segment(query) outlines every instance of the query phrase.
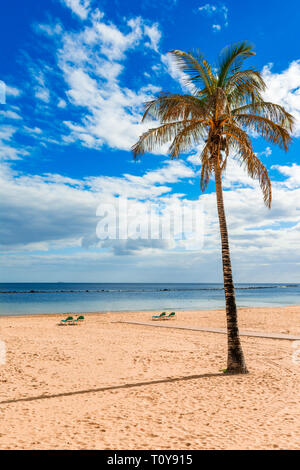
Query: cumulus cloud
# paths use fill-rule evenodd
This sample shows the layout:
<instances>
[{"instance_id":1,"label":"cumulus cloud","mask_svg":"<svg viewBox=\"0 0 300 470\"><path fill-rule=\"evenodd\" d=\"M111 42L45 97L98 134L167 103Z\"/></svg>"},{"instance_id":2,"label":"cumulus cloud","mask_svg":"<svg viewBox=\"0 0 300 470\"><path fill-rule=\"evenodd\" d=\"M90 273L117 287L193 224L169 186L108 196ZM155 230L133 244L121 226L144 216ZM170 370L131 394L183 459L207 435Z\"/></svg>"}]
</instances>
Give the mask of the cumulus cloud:
<instances>
[{"instance_id":1,"label":"cumulus cloud","mask_svg":"<svg viewBox=\"0 0 300 470\"><path fill-rule=\"evenodd\" d=\"M161 38L161 32L157 23L154 24L150 26L145 25L144 30L145 34L149 37L150 42L146 42L145 44L146 46L151 48L155 51L158 52L159 43Z\"/></svg>"},{"instance_id":2,"label":"cumulus cloud","mask_svg":"<svg viewBox=\"0 0 300 470\"><path fill-rule=\"evenodd\" d=\"M265 100L279 104L285 107L285 109L293 115L296 119L295 132L296 137L300 135L300 60L297 60L290 63L289 67L285 70L277 73L272 72L273 64L266 65L263 69L262 74L267 86L266 92L264 94Z\"/></svg>"},{"instance_id":3,"label":"cumulus cloud","mask_svg":"<svg viewBox=\"0 0 300 470\"><path fill-rule=\"evenodd\" d=\"M290 166L273 165L271 169L275 169L280 173L286 177L287 177L287 179L281 182L276 182L277 186L285 186L291 189L293 189L300 188L300 166L294 163Z\"/></svg>"},{"instance_id":4,"label":"cumulus cloud","mask_svg":"<svg viewBox=\"0 0 300 470\"><path fill-rule=\"evenodd\" d=\"M167 250L174 247L174 243L170 240L158 239L128 239L126 240L106 240L102 242L102 248L112 250L115 256L121 256L140 255L148 256L150 251L152 255L157 253L161 253L162 250Z\"/></svg>"},{"instance_id":5,"label":"cumulus cloud","mask_svg":"<svg viewBox=\"0 0 300 470\"><path fill-rule=\"evenodd\" d=\"M153 49L157 50L160 34L157 24L148 24L141 18L133 18L125 23L122 32L114 23L103 21L103 15L94 14L90 23L78 32L74 33L65 32L62 36L62 46L58 53L58 65L62 71L67 88L66 93L72 105L86 110L84 118L78 121L65 121L66 126L70 129L70 134L65 137L65 142L80 141L82 145L99 149L104 143L113 148L128 150L136 141L141 133L149 127L141 122L143 104L160 89L150 84L142 87L136 91L121 85L120 77L124 69L124 62L127 52L138 47L146 37L151 41L146 44Z\"/></svg>"},{"instance_id":6,"label":"cumulus cloud","mask_svg":"<svg viewBox=\"0 0 300 470\"><path fill-rule=\"evenodd\" d=\"M118 177L89 177L82 180L77 180L57 174L51 174L40 176L15 174L8 167L2 165L0 174L1 212L0 244L7 249L32 246L36 250L36 244L43 244L44 247L59 243L63 246L70 244L78 247L82 241L84 246L91 244L91 240L95 241L96 227L98 221L96 211L99 204L114 204L120 196L133 200L146 207L147 202L152 201L163 195L167 195L172 189L172 184L193 176L193 170L181 162L167 162L160 168L146 173L139 177L129 174Z\"/></svg>"},{"instance_id":7,"label":"cumulus cloud","mask_svg":"<svg viewBox=\"0 0 300 470\"><path fill-rule=\"evenodd\" d=\"M90 9L90 0L62 0L63 3L72 10L72 12L80 18L80 19L85 20L88 16Z\"/></svg>"},{"instance_id":8,"label":"cumulus cloud","mask_svg":"<svg viewBox=\"0 0 300 470\"><path fill-rule=\"evenodd\" d=\"M81 271L99 268L121 274L117 267L122 262L118 259L134 255L134 260L126 262L126 272L146 269L150 277L161 265L162 275L175 269L172 280L176 280L176 275L193 276L199 271L199 280L206 281L208 272L215 279L221 276L218 222L215 193L199 194L199 200L188 201L185 195L171 193L173 183L196 177L193 170L183 162L168 162L158 169L138 177L130 174L112 178L101 177L78 180L57 175L31 176L13 175L9 169L4 167L0 179L1 220L0 239L3 250L7 252L5 263L13 268L40 264L39 268L52 266L57 272L63 264L67 270L79 265ZM224 194L234 267L239 274L239 281L281 281L285 278L274 278L274 264L278 263L279 272L286 272L285 266L293 264L289 271L289 282L294 274L300 276L295 263L300 263L300 209L298 203L300 196L300 165L275 167L282 174L283 181L273 183L273 202L271 211L264 207L261 192L256 182L248 178L233 162L224 177ZM160 201L167 210L174 201L186 201L188 209L200 201L204 209L204 245L200 248L181 240L155 239L100 240L96 237L96 227L101 217L96 211L100 204L115 203L121 194L138 204L133 223L146 214L149 201ZM52 251L60 249L67 250L72 247L71 253L59 254ZM21 252L31 249L34 253L25 259ZM201 273L207 269L205 278ZM45 251L42 256L38 251ZM83 251L89 249L91 253Z\"/></svg>"}]
</instances>

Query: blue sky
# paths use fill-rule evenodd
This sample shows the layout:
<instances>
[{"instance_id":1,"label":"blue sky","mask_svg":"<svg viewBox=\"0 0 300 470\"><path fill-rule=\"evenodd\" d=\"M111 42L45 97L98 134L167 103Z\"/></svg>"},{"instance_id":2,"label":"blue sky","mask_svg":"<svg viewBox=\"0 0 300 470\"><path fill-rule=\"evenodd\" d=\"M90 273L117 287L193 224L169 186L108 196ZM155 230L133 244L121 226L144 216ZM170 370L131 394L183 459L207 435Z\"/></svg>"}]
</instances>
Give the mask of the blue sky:
<instances>
[{"instance_id":1,"label":"blue sky","mask_svg":"<svg viewBox=\"0 0 300 470\"><path fill-rule=\"evenodd\" d=\"M300 282L300 167L298 155L300 148L300 71L298 29L300 14L298 2L260 1L244 2L236 1L164 0L125 1L113 0L45 0L41 2L12 0L3 6L0 21L1 50L0 79L6 86L6 102L0 105L0 239L2 262L0 282L36 281L155 282L222 281L220 248L213 181L204 195L200 194L198 148L194 148L177 162L170 162L166 149L145 155L139 163L133 163L130 147L150 124L140 124L143 103L160 91L184 92L182 77L167 52L171 49L189 50L198 47L212 63L226 44L247 39L255 45L256 55L248 63L261 70L268 86L265 99L284 105L296 118L293 144L287 154L253 135L253 147L270 172L273 185L273 204L271 212L264 208L259 188L232 162L224 176L225 199L231 240L233 267L236 280L242 282ZM169 205L175 202L187 205L189 211L197 203L203 212L203 243L179 242L172 240L100 240L96 235L100 205L114 204L119 197L130 198L143 218L148 203Z\"/></svg>"}]
</instances>

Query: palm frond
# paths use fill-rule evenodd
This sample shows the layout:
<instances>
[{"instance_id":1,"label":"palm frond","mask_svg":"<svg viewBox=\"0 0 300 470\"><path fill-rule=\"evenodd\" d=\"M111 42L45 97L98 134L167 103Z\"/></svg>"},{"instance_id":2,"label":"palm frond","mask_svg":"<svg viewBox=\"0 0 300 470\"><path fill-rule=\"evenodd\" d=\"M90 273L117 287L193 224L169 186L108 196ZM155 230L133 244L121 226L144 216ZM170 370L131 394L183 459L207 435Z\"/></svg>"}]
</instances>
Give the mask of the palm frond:
<instances>
[{"instance_id":1,"label":"palm frond","mask_svg":"<svg viewBox=\"0 0 300 470\"><path fill-rule=\"evenodd\" d=\"M225 83L225 89L227 93L231 92L235 89L243 92L247 90L249 92L256 90L260 92L264 91L266 89L266 85L262 77L260 72L252 68L245 70L240 70L228 77Z\"/></svg>"},{"instance_id":2,"label":"palm frond","mask_svg":"<svg viewBox=\"0 0 300 470\"><path fill-rule=\"evenodd\" d=\"M154 150L158 147L171 141L181 131L188 125L192 122L190 121L179 121L177 122L167 123L155 128L150 129L141 135L137 143L131 147L135 160L139 155L141 155L146 152L150 152Z\"/></svg>"},{"instance_id":3,"label":"palm frond","mask_svg":"<svg viewBox=\"0 0 300 470\"><path fill-rule=\"evenodd\" d=\"M210 149L209 145L206 144L203 149L200 156L201 160L201 165L202 165L201 169L200 184L201 191L204 192L206 189L209 182L210 177L212 173L212 169L211 156Z\"/></svg>"},{"instance_id":4,"label":"palm frond","mask_svg":"<svg viewBox=\"0 0 300 470\"><path fill-rule=\"evenodd\" d=\"M181 152L187 151L192 145L196 145L203 139L207 136L207 128L210 124L204 120L200 121L198 120L192 122L182 129L175 137L169 149L169 152L172 159L177 158Z\"/></svg>"},{"instance_id":5,"label":"palm frond","mask_svg":"<svg viewBox=\"0 0 300 470\"><path fill-rule=\"evenodd\" d=\"M159 95L156 99L145 103L145 110L142 122L152 118L164 123L178 120L193 119L198 119L206 117L209 112L209 109L205 101L190 95L173 94L164 92Z\"/></svg>"},{"instance_id":6,"label":"palm frond","mask_svg":"<svg viewBox=\"0 0 300 470\"><path fill-rule=\"evenodd\" d=\"M195 51L191 51L190 53L186 53L180 50L173 50L168 52L174 55L175 63L182 72L187 75L184 83L202 87L202 94L206 94L208 95L212 93L214 82L213 83L214 78L209 65L204 58L199 52Z\"/></svg>"},{"instance_id":7,"label":"palm frond","mask_svg":"<svg viewBox=\"0 0 300 470\"><path fill-rule=\"evenodd\" d=\"M268 102L260 101L253 101L253 102L232 110L232 114L233 116L241 114L249 114L260 115L284 127L291 132L293 129L295 121L294 117L289 113L280 105Z\"/></svg>"},{"instance_id":8,"label":"palm frond","mask_svg":"<svg viewBox=\"0 0 300 470\"><path fill-rule=\"evenodd\" d=\"M245 59L255 54L252 49L254 49L252 45L246 41L233 44L226 47L222 50L219 59L218 87L223 87L225 84L228 77L238 72L240 69Z\"/></svg>"},{"instance_id":9,"label":"palm frond","mask_svg":"<svg viewBox=\"0 0 300 470\"><path fill-rule=\"evenodd\" d=\"M251 89L246 85L242 85L237 89L238 88L233 88L227 95L228 102L230 106L231 110L257 101L263 101L263 99L261 93L256 89Z\"/></svg>"},{"instance_id":10,"label":"palm frond","mask_svg":"<svg viewBox=\"0 0 300 470\"><path fill-rule=\"evenodd\" d=\"M236 122L245 127L257 133L271 143L276 144L280 147L287 151L292 139L290 134L288 130L284 127L265 117L257 115L249 114L239 114L234 117Z\"/></svg>"},{"instance_id":11,"label":"palm frond","mask_svg":"<svg viewBox=\"0 0 300 470\"><path fill-rule=\"evenodd\" d=\"M267 169L259 159L254 153L251 147L246 144L232 135L228 137L228 144L231 150L231 151L235 151L235 155L233 157L234 160L237 160L240 165L245 168L249 176L254 179L258 180L262 191L265 205L269 208L271 207L272 196L271 183L269 178Z\"/></svg>"},{"instance_id":12,"label":"palm frond","mask_svg":"<svg viewBox=\"0 0 300 470\"><path fill-rule=\"evenodd\" d=\"M258 180L262 191L265 205L269 208L271 207L272 195L271 182L269 178L267 169L259 159L248 146L236 141L234 146L238 151L238 160L241 166L245 167L248 174L251 178Z\"/></svg>"},{"instance_id":13,"label":"palm frond","mask_svg":"<svg viewBox=\"0 0 300 470\"><path fill-rule=\"evenodd\" d=\"M233 122L226 122L223 128L223 134L229 138L233 138L238 141L242 144L250 148L252 148L251 141L249 137L246 132Z\"/></svg>"}]
</instances>

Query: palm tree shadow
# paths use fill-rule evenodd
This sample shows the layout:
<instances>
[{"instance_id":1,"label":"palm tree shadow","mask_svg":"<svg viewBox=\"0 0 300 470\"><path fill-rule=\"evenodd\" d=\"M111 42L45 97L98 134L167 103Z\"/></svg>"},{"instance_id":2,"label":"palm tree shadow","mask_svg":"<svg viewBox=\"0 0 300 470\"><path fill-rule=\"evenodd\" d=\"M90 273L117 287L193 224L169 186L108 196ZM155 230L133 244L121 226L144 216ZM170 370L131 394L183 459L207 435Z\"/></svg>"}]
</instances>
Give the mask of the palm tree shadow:
<instances>
[{"instance_id":1,"label":"palm tree shadow","mask_svg":"<svg viewBox=\"0 0 300 470\"><path fill-rule=\"evenodd\" d=\"M2 401L1 400L0 405L12 404L13 403L28 402L47 399L80 395L91 393L127 389L159 384L180 382L199 379L217 377L229 377L222 372L219 373L209 373L198 375L183 376L183 377L168 378L157 380L141 382L112 386L90 389L74 391L75 392L67 392L48 395L43 395L13 399Z\"/></svg>"}]
</instances>

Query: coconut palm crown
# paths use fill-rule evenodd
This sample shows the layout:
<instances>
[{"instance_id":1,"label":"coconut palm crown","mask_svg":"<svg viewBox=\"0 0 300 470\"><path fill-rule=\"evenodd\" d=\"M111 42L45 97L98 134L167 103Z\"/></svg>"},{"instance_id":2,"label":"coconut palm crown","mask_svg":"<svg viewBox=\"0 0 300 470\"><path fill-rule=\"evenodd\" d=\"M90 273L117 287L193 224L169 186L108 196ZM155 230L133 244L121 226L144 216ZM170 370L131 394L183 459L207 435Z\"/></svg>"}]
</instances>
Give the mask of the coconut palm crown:
<instances>
[{"instance_id":1,"label":"coconut palm crown","mask_svg":"<svg viewBox=\"0 0 300 470\"><path fill-rule=\"evenodd\" d=\"M235 158L251 177L257 179L261 187L265 204L270 208L272 199L271 184L267 170L254 152L249 134L261 136L272 144L276 144L287 152L290 143L293 124L293 118L282 106L264 101L263 96L266 86L260 72L251 67L243 69L244 61L255 54L252 45L244 41L227 47L221 51L217 66L212 67L198 51L185 52L178 50L170 51L188 86L189 94L173 94L165 92L158 95L156 99L146 103L143 120L154 119L160 123L158 127L150 129L142 135L132 149L135 158L146 152L150 152L163 144L170 143L169 152L173 159L193 148L203 146L199 156L201 161L201 191L205 190L212 174L215 178L217 202L221 239L228 336L228 350L227 373L246 373L247 369L239 337L236 306L222 187L222 175L226 167L228 158Z\"/></svg>"}]
</instances>

